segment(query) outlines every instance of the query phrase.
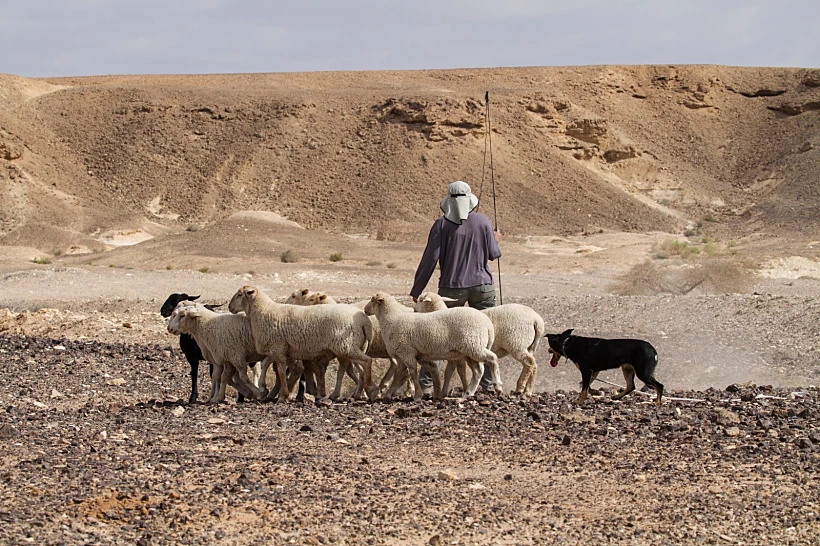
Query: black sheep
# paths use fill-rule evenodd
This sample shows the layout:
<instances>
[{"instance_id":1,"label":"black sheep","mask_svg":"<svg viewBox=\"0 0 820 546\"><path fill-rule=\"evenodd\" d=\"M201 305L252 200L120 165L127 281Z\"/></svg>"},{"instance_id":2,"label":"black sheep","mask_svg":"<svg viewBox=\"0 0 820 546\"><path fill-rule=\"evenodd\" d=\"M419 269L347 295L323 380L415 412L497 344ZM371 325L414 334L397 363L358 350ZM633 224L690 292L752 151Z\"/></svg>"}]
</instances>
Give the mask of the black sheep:
<instances>
[{"instance_id":1,"label":"black sheep","mask_svg":"<svg viewBox=\"0 0 820 546\"><path fill-rule=\"evenodd\" d=\"M205 359L198 345L193 337L187 334L180 334L180 347L184 355L190 366L191 388L191 393L189 399L189 403L196 403L198 396L198 390L197 381L199 362ZM190 296L184 293L172 293L162 305L160 312L163 317L170 317L179 302L184 301L196 301L201 296ZM221 306L221 304L206 304L205 307L212 310ZM239 393L237 401L244 401L244 397ZM213 371L213 366L209 364L209 374L212 375ZM250 366L255 366L253 362Z\"/></svg>"}]
</instances>

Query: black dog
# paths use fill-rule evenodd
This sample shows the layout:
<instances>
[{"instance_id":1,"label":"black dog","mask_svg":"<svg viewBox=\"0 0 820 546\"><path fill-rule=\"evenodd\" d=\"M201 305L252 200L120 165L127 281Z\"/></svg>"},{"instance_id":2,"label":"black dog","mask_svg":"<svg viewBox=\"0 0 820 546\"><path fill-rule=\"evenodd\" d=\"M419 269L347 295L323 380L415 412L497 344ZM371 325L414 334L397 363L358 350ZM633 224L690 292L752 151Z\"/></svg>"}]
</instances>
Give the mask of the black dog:
<instances>
[{"instance_id":1,"label":"black dog","mask_svg":"<svg viewBox=\"0 0 820 546\"><path fill-rule=\"evenodd\" d=\"M660 407L664 386L652 377L658 360L657 352L651 344L643 340L631 339L607 339L576 336L571 334L574 329L569 329L560 334L546 334L552 357L550 363L553 367L557 366L560 357L564 356L573 362L582 373L582 391L577 403L582 405L587 396L591 383L601 371L621 367L626 381L626 388L612 398L618 400L635 389L634 381L635 375L647 385L655 389L657 395L656 404Z\"/></svg>"}]
</instances>

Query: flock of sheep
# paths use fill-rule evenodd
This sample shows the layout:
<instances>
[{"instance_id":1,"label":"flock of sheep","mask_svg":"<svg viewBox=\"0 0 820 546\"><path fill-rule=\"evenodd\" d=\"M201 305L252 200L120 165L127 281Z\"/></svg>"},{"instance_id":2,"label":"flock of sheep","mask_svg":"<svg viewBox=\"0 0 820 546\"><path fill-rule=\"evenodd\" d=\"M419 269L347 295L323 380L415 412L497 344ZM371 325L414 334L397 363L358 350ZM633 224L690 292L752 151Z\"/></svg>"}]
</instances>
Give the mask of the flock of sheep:
<instances>
[{"instance_id":1,"label":"flock of sheep","mask_svg":"<svg viewBox=\"0 0 820 546\"><path fill-rule=\"evenodd\" d=\"M224 402L227 385L233 386L242 398L285 401L303 373L309 390L319 399L326 397L325 376L329 364L335 357L339 363L335 387L330 399L339 399L345 373L358 385L352 397L392 399L411 379L415 400L423 397L418 375L419 364L430 370L434 384L433 396L440 398L450 394L449 384L453 370L458 372L466 397L475 394L486 365L491 367L494 391L500 393L502 388L498 359L511 354L523 367L515 392L528 396L532 394L537 370L535 352L544 332L543 318L531 308L518 304L508 304L481 311L467 307L447 308L445 300L435 293L422 294L414 308L407 307L388 294L379 292L370 299L353 304L339 304L325 294L303 289L293 293L284 304L276 302L256 287L244 286L230 300L228 313L217 312L184 294L173 294L163 306L163 316L170 316L168 332L181 336L180 343L191 365L192 402L197 399L196 376L198 360L207 360L211 365L212 388L206 403ZM373 380L372 361L379 358L389 359L390 366L378 385ZM266 373L271 364L275 365L276 383L269 391L266 385ZM438 373L438 361L447 360L443 384ZM469 367L473 376L468 380L465 370Z\"/></svg>"}]
</instances>

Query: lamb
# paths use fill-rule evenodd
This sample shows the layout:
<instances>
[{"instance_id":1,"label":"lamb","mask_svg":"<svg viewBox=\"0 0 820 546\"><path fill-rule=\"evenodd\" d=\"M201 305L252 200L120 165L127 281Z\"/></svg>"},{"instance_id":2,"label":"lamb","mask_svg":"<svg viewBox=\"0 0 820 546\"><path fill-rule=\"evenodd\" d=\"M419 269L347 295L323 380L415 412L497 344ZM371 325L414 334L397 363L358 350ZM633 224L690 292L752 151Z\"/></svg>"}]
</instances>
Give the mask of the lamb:
<instances>
[{"instance_id":1,"label":"lamb","mask_svg":"<svg viewBox=\"0 0 820 546\"><path fill-rule=\"evenodd\" d=\"M206 403L220 403L224 401L226 385L230 382L244 395L253 398L262 398L266 393L248 381L247 363L263 360L262 356L255 351L250 322L246 316L213 312L202 305L192 302L180 302L172 313L168 326L168 331L176 335L187 334L193 337L207 359L214 367L211 393Z\"/></svg>"},{"instance_id":2,"label":"lamb","mask_svg":"<svg viewBox=\"0 0 820 546\"><path fill-rule=\"evenodd\" d=\"M373 327L373 340L366 353L372 358L382 358L390 360L390 364L378 387L385 399L391 399L395 396L395 392L402 382L396 382L396 373L398 365L395 359L391 358L384 344L379 323L375 316L370 317ZM312 292L308 289L303 289L293 293L288 301L300 301L304 305L337 304L335 300L323 292ZM331 395L331 399L337 400L340 396L345 369L354 381L358 381L352 373L353 368L348 361L341 361L338 369L335 389ZM370 300L363 300L349 305L352 305L363 310ZM361 395L361 385L353 395L354 400ZM411 308L402 305L402 311L408 313L413 312ZM392 380L394 381L390 389L385 393L386 384Z\"/></svg>"},{"instance_id":3,"label":"lamb","mask_svg":"<svg viewBox=\"0 0 820 546\"><path fill-rule=\"evenodd\" d=\"M257 353L269 355L276 364L276 371L281 386L278 397L281 402L287 400L292 386L284 375L288 364L292 364L295 374L301 373L302 365L300 361L315 361L325 365L334 357L353 361L362 367L364 388L370 400L375 398L376 393L372 384L371 369L372 359L365 353L373 337L372 323L362 311L351 306L339 305L301 306L277 303L253 286L244 286L235 293L229 304L229 310L233 313L244 311L250 320Z\"/></svg>"},{"instance_id":4,"label":"lamb","mask_svg":"<svg viewBox=\"0 0 820 546\"><path fill-rule=\"evenodd\" d=\"M189 404L196 403L198 396L198 387L197 382L199 362L205 359L200 348L192 337L187 334L181 334L179 338L180 347L184 355L190 366L191 389L191 393L189 397ZM188 301L193 302L201 296L190 296L185 293L172 293L163 304L160 311L161 316L169 318L177 305L182 301ZM221 304L206 304L205 307L212 310L221 306ZM213 365L209 364L209 375L213 376ZM237 400L240 402L244 400L243 394L239 393ZM260 368L254 366L254 362L249 365L253 367L255 372Z\"/></svg>"},{"instance_id":5,"label":"lamb","mask_svg":"<svg viewBox=\"0 0 820 546\"><path fill-rule=\"evenodd\" d=\"M542 317L532 309L520 304L506 304L499 306L482 310L492 321L495 332L495 339L491 349L500 358L510 355L522 364L522 371L517 381L515 393L529 397L533 394L534 384L537 372L537 363L535 359L535 352L544 333L544 322ZM447 308L446 303L448 299L434 293L425 293L420 296L415 308L416 312L426 312L442 310Z\"/></svg>"},{"instance_id":6,"label":"lamb","mask_svg":"<svg viewBox=\"0 0 820 546\"><path fill-rule=\"evenodd\" d=\"M380 324L387 352L407 369L413 381L414 399L421 400L422 392L418 377L417 361L429 362L439 359L465 359L474 374L466 393L469 397L475 393L486 362L492 366L494 383L500 391L501 383L498 373L498 358L490 349L494 340L494 331L491 320L478 310L464 307L443 310L435 313L405 313L400 303L387 293L377 292L364 309L367 315L376 316ZM437 393L440 397L444 391L439 389ZM438 376L434 373L434 382Z\"/></svg>"}]
</instances>

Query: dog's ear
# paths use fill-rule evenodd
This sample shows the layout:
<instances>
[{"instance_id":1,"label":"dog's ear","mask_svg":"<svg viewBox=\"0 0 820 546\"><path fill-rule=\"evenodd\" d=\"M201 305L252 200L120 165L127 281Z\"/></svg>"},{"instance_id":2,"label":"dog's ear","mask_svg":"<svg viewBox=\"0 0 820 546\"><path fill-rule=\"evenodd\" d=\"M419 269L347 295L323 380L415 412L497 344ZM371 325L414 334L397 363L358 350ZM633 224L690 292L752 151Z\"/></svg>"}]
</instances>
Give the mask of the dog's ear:
<instances>
[{"instance_id":1,"label":"dog's ear","mask_svg":"<svg viewBox=\"0 0 820 546\"><path fill-rule=\"evenodd\" d=\"M561 336L570 336L574 330L575 329L568 329L563 332L562 332Z\"/></svg>"}]
</instances>

